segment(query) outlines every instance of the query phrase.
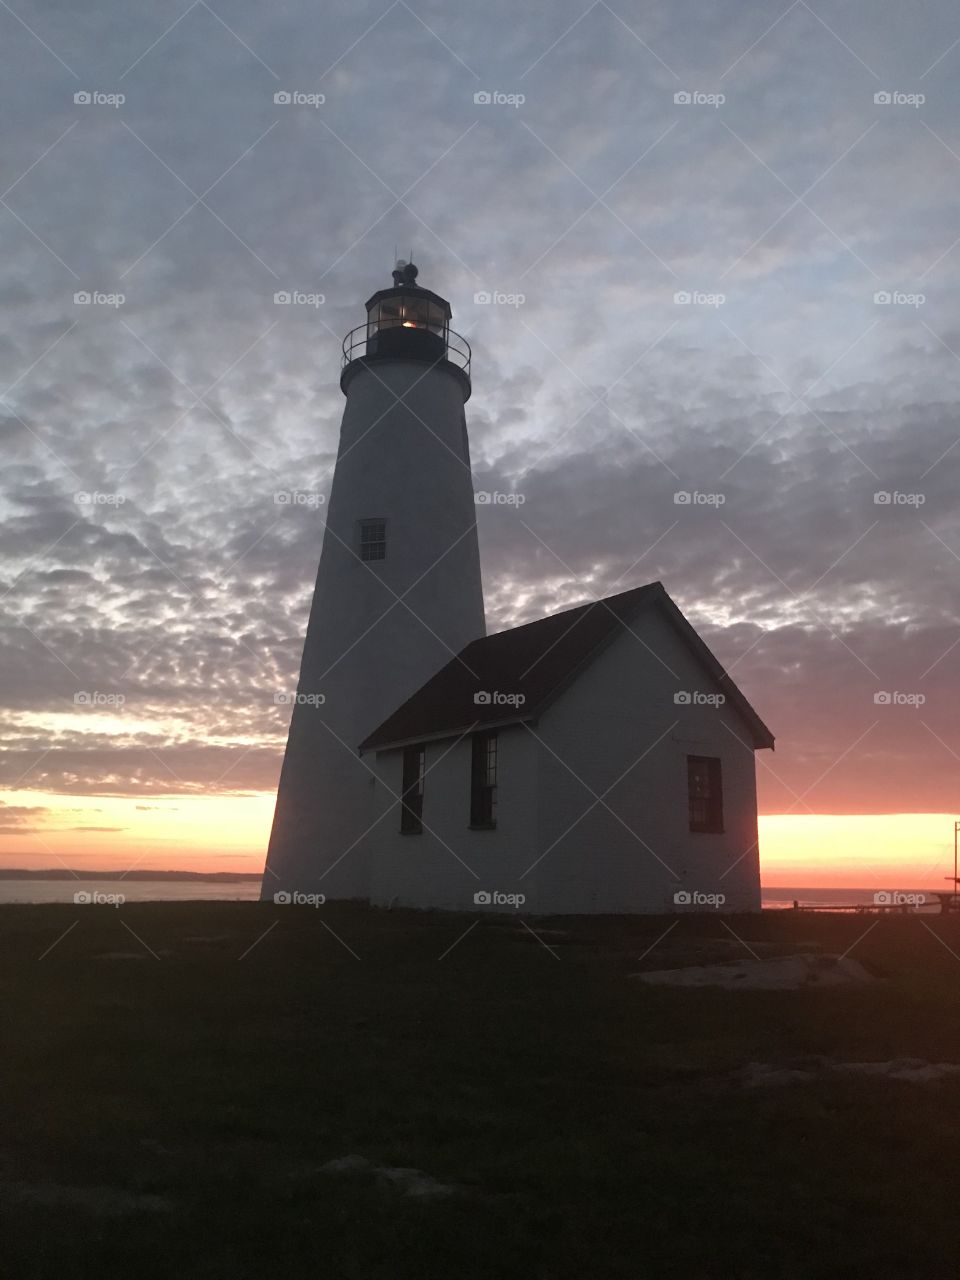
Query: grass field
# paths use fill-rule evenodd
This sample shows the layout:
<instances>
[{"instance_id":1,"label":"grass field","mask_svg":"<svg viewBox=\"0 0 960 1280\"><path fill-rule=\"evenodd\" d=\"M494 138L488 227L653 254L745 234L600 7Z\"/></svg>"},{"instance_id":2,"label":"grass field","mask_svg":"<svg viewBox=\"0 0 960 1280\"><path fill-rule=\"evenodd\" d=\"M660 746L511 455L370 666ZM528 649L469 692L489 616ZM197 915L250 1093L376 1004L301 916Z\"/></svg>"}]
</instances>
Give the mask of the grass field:
<instances>
[{"instance_id":1,"label":"grass field","mask_svg":"<svg viewBox=\"0 0 960 1280\"><path fill-rule=\"evenodd\" d=\"M956 1277L957 1138L960 1131L960 1077L923 1083L830 1071L829 1064L912 1058L960 1064L960 920L844 918L768 913L762 917L679 920L634 918L527 921L509 917L380 912L334 903L318 910L239 903L154 903L111 906L0 906L0 1024L3 1043L0 1097L0 1275L13 1277L186 1278L321 1276L334 1280L619 1278ZM878 975L868 986L781 992L654 988L629 977L636 972L746 955L735 934L762 955L847 950ZM751 1063L813 1068L810 1078L752 1087L741 1073ZM431 1182L388 1171L413 1168Z\"/></svg>"}]
</instances>

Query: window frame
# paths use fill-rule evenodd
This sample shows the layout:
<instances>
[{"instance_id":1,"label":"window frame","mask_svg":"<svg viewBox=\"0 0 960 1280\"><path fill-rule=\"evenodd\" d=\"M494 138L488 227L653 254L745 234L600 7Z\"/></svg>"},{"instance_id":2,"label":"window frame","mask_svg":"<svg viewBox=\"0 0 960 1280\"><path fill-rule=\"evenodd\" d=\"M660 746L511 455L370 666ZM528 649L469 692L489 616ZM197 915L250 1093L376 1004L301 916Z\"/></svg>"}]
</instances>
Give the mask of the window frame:
<instances>
[{"instance_id":1,"label":"window frame","mask_svg":"<svg viewBox=\"0 0 960 1280\"><path fill-rule=\"evenodd\" d=\"M416 744L402 748L401 759L401 768L400 833L406 835L423 834L423 809L426 749L424 744Z\"/></svg>"},{"instance_id":2,"label":"window frame","mask_svg":"<svg viewBox=\"0 0 960 1280\"><path fill-rule=\"evenodd\" d=\"M686 758L687 774L687 806L689 831L694 834L724 834L722 759L718 756L694 755L688 754ZM705 779L706 787L703 791L695 790L695 781L699 778Z\"/></svg>"},{"instance_id":3,"label":"window frame","mask_svg":"<svg viewBox=\"0 0 960 1280\"><path fill-rule=\"evenodd\" d=\"M387 552L388 521L384 518L378 517L360 518L357 522L357 539L359 560L364 563L374 563L386 560ZM364 536L372 526L380 526L382 530L382 536L370 538ZM382 554L366 554L372 549L378 547L382 549Z\"/></svg>"},{"instance_id":4,"label":"window frame","mask_svg":"<svg viewBox=\"0 0 960 1280\"><path fill-rule=\"evenodd\" d=\"M479 830L494 830L497 825L499 754L498 735L496 731L477 731L471 737L470 813L469 828Z\"/></svg>"}]
</instances>

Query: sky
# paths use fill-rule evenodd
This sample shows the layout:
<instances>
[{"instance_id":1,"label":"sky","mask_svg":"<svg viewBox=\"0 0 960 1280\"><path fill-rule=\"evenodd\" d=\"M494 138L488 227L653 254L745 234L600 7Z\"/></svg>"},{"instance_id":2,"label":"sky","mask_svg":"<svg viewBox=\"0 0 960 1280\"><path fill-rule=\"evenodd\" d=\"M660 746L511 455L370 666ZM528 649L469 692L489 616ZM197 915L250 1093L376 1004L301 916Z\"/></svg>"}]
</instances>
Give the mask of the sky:
<instances>
[{"instance_id":1,"label":"sky","mask_svg":"<svg viewBox=\"0 0 960 1280\"><path fill-rule=\"evenodd\" d=\"M0 445L0 866L173 866L257 870L262 864L290 709L274 697L295 687L342 411L339 345L400 254L418 261L421 283L451 299L455 327L474 347L468 419L477 489L523 497L478 509L489 630L660 579L777 734L777 752L758 752L762 860L767 883L870 884L889 876L938 885L951 868L960 742L956 712L960 651L960 325L954 303L960 259L960 18L948 3L705 4L562 3L527 12L509 3L358 3L333 13L318 5L225 0L90 7L18 2L0 8Z\"/></svg>"}]
</instances>

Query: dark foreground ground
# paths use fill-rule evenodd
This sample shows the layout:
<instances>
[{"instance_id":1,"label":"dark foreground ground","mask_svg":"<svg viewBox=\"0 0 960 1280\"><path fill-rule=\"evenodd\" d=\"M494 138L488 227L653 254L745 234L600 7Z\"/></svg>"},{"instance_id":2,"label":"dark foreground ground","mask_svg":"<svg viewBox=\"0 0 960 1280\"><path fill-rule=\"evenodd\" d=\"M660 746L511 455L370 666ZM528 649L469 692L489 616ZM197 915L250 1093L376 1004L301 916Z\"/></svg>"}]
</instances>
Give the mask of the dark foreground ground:
<instances>
[{"instance_id":1,"label":"dark foreground ground","mask_svg":"<svg viewBox=\"0 0 960 1280\"><path fill-rule=\"evenodd\" d=\"M628 978L631 973L747 954L719 918L684 917L660 942L669 919L529 920L545 945L516 917L470 916L229 903L0 907L0 1275L21 1278L321 1277L353 1279L647 1277L955 1277L960 1271L956 1226L960 1132L960 1077L921 1082L831 1071L828 1064L902 1059L960 1063L960 921L813 917L727 918L730 928L760 954L847 950L879 974L868 986L784 992L656 989ZM750 1063L808 1068L810 1075L750 1085ZM359 1158L338 1171L322 1167L351 1155Z\"/></svg>"}]
</instances>

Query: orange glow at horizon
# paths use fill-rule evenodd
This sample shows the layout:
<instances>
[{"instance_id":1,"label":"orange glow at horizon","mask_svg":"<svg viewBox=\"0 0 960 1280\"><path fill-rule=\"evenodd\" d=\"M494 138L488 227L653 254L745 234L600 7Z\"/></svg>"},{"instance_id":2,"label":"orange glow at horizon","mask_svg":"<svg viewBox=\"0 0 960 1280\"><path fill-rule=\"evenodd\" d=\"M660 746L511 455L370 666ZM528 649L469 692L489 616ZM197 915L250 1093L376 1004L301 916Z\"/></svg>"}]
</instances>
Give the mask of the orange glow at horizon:
<instances>
[{"instance_id":1,"label":"orange glow at horizon","mask_svg":"<svg viewBox=\"0 0 960 1280\"><path fill-rule=\"evenodd\" d=\"M4 824L4 808L0 808L0 868L96 870L131 869L249 872L262 871L275 802L275 792L246 793L239 795L157 795L138 797L69 796L24 791L3 793L6 806L38 807L36 819L26 814L22 833Z\"/></svg>"},{"instance_id":2,"label":"orange glow at horizon","mask_svg":"<svg viewBox=\"0 0 960 1280\"><path fill-rule=\"evenodd\" d=\"M927 814L835 815L766 815L759 818L762 885L768 888L793 886L927 890L931 892L947 890L954 871L954 814Z\"/></svg>"},{"instance_id":3,"label":"orange glow at horizon","mask_svg":"<svg viewBox=\"0 0 960 1280\"><path fill-rule=\"evenodd\" d=\"M5 807L36 811L19 814L23 826L4 823L4 806L0 806L0 868L96 870L130 869L261 872L276 800L274 791L231 795L160 795L144 797L74 796L21 791L3 793ZM953 873L953 814L831 815L766 815L759 818L762 883L767 888L786 887L944 889Z\"/></svg>"}]
</instances>

